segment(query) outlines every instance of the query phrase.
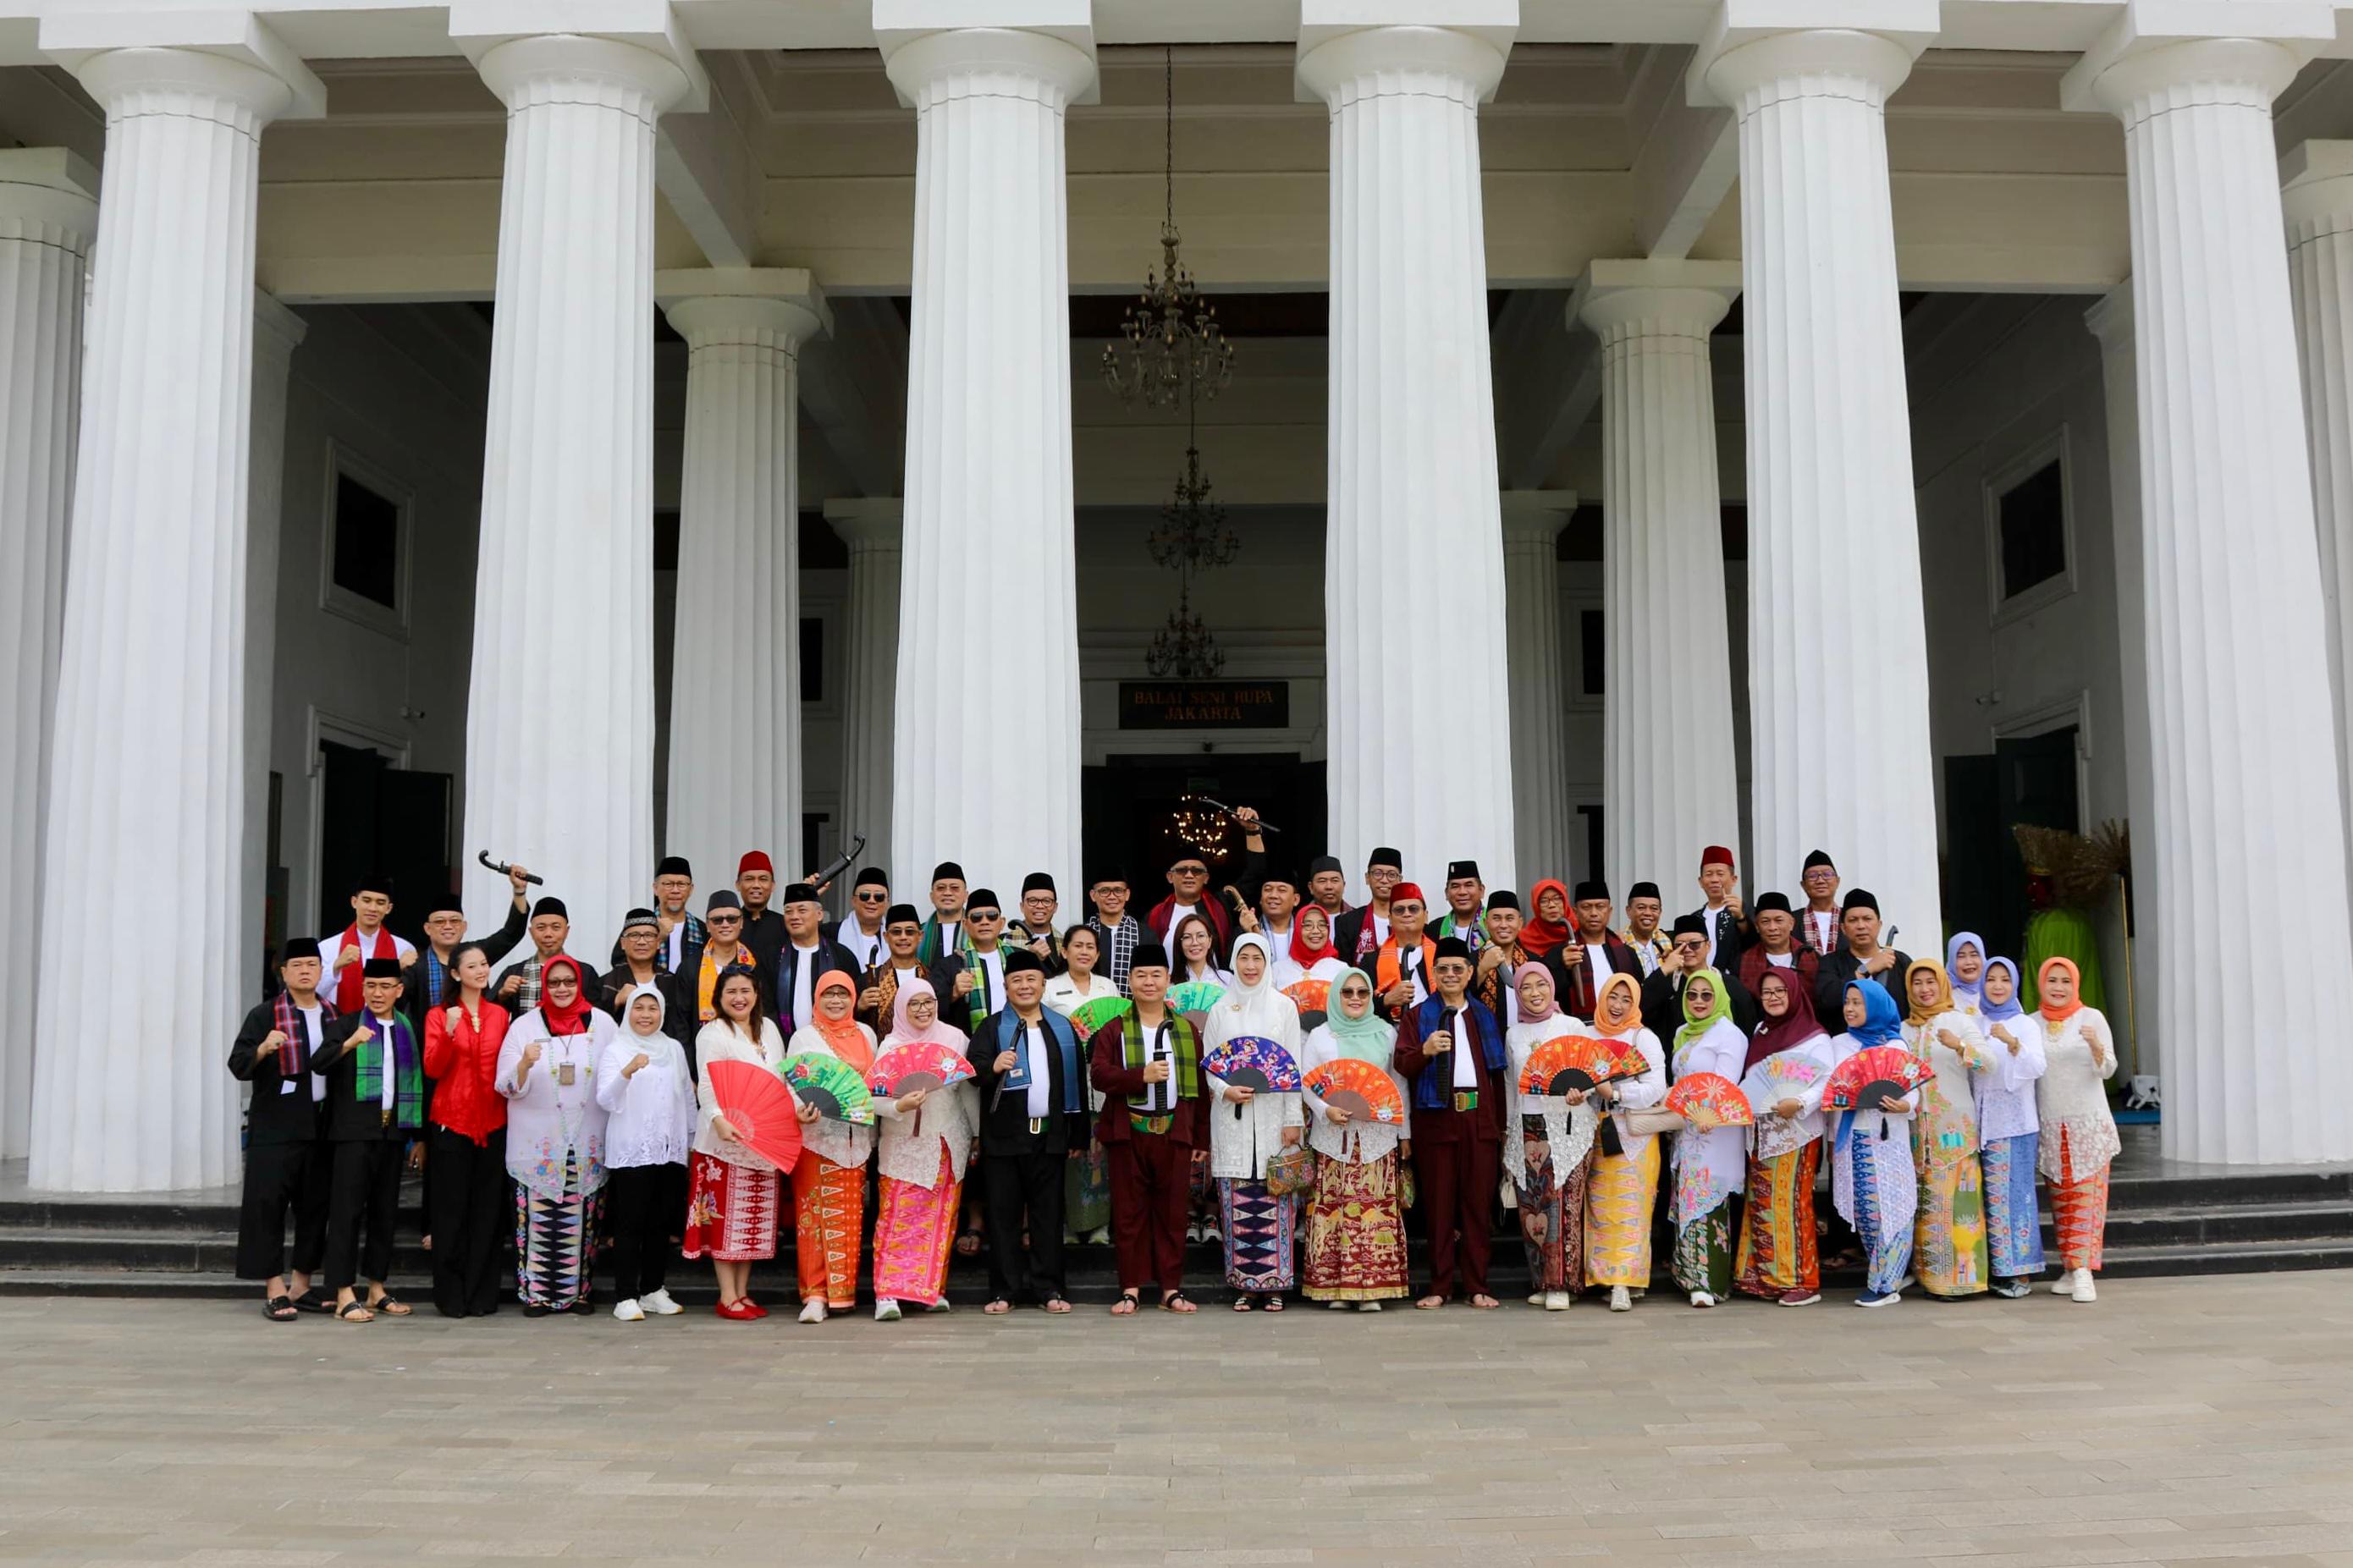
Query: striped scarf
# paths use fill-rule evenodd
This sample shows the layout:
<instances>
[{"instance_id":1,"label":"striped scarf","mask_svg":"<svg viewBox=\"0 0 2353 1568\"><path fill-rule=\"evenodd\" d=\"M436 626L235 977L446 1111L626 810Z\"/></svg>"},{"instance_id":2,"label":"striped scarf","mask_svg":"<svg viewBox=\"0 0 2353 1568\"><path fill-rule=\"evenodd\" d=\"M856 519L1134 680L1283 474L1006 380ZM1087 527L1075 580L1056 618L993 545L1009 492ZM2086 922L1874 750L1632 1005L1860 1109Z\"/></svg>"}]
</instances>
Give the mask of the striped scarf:
<instances>
[{"instance_id":1,"label":"striped scarf","mask_svg":"<svg viewBox=\"0 0 2353 1568\"><path fill-rule=\"evenodd\" d=\"M1172 1010L1167 1013L1165 1026L1174 1044L1175 1068L1170 1080L1175 1100L1201 1098L1200 1047L1198 1035L1187 1018ZM1123 1036L1123 1063L1129 1070L1140 1072L1150 1059L1145 1033L1135 1010L1132 1008L1121 1017ZM1143 1097L1131 1097L1130 1108L1147 1114L1152 1113L1151 1085Z\"/></svg>"},{"instance_id":2,"label":"striped scarf","mask_svg":"<svg viewBox=\"0 0 2353 1568\"><path fill-rule=\"evenodd\" d=\"M406 1021L396 1014L387 1022L370 1016L365 1025L370 1037L356 1047L355 1099L364 1103L381 1103L384 1090L384 1041L387 1031L393 1041L396 1080L393 1124L404 1130L420 1130L423 1121L423 1075L415 1037Z\"/></svg>"},{"instance_id":3,"label":"striped scarf","mask_svg":"<svg viewBox=\"0 0 2353 1568\"><path fill-rule=\"evenodd\" d=\"M925 921L917 956L919 963L928 967L944 956L941 942L942 929L939 918L936 913ZM971 947L968 922L960 919L956 926L955 954L959 956L969 952Z\"/></svg>"},{"instance_id":4,"label":"striped scarf","mask_svg":"<svg viewBox=\"0 0 2353 1568\"><path fill-rule=\"evenodd\" d=\"M299 1011L291 1001L290 992L281 989L271 1001L273 1026L286 1037L279 1051L280 1074L288 1078L299 1077L302 1070L301 1063L301 1047L309 1043ZM317 998L322 1026L338 1016L333 1004L322 994Z\"/></svg>"},{"instance_id":5,"label":"striped scarf","mask_svg":"<svg viewBox=\"0 0 2353 1568\"><path fill-rule=\"evenodd\" d=\"M1109 957L1103 972L1124 997L1129 994L1128 980L1134 952L1141 939L1142 926L1133 915L1123 914L1117 923L1106 924L1100 916L1090 917L1086 924L1097 933Z\"/></svg>"}]
</instances>

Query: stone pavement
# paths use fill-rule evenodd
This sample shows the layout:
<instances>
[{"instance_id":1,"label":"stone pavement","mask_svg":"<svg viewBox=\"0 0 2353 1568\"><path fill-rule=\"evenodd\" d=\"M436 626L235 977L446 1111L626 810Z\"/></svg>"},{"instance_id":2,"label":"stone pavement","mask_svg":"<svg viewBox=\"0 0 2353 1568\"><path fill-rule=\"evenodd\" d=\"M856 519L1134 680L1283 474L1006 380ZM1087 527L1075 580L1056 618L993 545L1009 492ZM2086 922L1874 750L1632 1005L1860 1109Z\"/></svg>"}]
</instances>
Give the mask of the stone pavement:
<instances>
[{"instance_id":1,"label":"stone pavement","mask_svg":"<svg viewBox=\"0 0 2353 1568\"><path fill-rule=\"evenodd\" d=\"M865 1313L813 1329L790 1322L525 1321L266 1323L253 1305L38 1299L0 1300L0 1561L309 1564L570 1560L702 1563L1525 1563L1622 1559L1662 1564L2257 1563L2353 1566L2353 1274L2118 1282L2092 1308L2050 1297L1858 1312L1838 1299L1798 1311L1744 1302L1705 1314L1656 1296L1623 1317L1584 1300L1569 1314L1293 1310L1275 1320L1207 1310L1198 1319L950 1315L876 1326Z\"/></svg>"}]
</instances>

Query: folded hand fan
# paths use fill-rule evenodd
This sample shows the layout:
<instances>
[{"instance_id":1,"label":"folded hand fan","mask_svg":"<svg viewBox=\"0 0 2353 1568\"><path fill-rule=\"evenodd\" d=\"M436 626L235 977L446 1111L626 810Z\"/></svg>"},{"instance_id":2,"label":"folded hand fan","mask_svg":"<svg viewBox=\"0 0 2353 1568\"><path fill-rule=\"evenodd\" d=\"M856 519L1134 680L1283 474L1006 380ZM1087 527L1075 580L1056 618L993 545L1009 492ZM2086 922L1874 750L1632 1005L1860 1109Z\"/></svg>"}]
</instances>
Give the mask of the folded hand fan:
<instances>
[{"instance_id":1,"label":"folded hand fan","mask_svg":"<svg viewBox=\"0 0 2353 1568\"><path fill-rule=\"evenodd\" d=\"M1880 1110L1882 1097L1901 1099L1933 1075L1928 1065L1902 1047L1890 1045L1863 1047L1831 1071L1824 1099L1826 1110Z\"/></svg>"},{"instance_id":2,"label":"folded hand fan","mask_svg":"<svg viewBox=\"0 0 2353 1568\"><path fill-rule=\"evenodd\" d=\"M1739 1086L1755 1113L1761 1117L1784 1099L1801 1099L1826 1078L1829 1070L1816 1063L1799 1058L1776 1056L1757 1064L1745 1074Z\"/></svg>"},{"instance_id":3,"label":"folded hand fan","mask_svg":"<svg viewBox=\"0 0 2353 1568\"><path fill-rule=\"evenodd\" d=\"M1361 1059L1343 1058L1322 1065L1306 1075L1304 1082L1330 1106L1348 1110L1353 1118L1393 1125L1404 1121L1405 1105L1394 1080L1380 1068Z\"/></svg>"},{"instance_id":4,"label":"folded hand fan","mask_svg":"<svg viewBox=\"0 0 2353 1568\"><path fill-rule=\"evenodd\" d=\"M1703 1131L1719 1127L1754 1125L1755 1117L1747 1100L1737 1086L1718 1074L1694 1073L1675 1082L1664 1100L1666 1108L1683 1116Z\"/></svg>"},{"instance_id":5,"label":"folded hand fan","mask_svg":"<svg viewBox=\"0 0 2353 1568\"><path fill-rule=\"evenodd\" d=\"M1588 1090L1599 1084L1642 1076L1648 1065L1639 1051L1593 1037L1564 1036L1542 1042L1533 1049L1520 1075L1519 1089L1522 1094L1556 1096L1574 1090Z\"/></svg>"},{"instance_id":6,"label":"folded hand fan","mask_svg":"<svg viewBox=\"0 0 2353 1568\"><path fill-rule=\"evenodd\" d=\"M1071 1013L1070 1019L1074 1028L1082 1039L1089 1038L1100 1028L1131 1011L1133 1004L1127 998L1113 996L1095 998L1081 1005Z\"/></svg>"},{"instance_id":7,"label":"folded hand fan","mask_svg":"<svg viewBox=\"0 0 2353 1568\"><path fill-rule=\"evenodd\" d=\"M877 1057L867 1079L871 1089L875 1094L894 1098L916 1091L946 1087L974 1079L976 1073L965 1058L934 1041L910 1041L888 1047Z\"/></svg>"},{"instance_id":8,"label":"folded hand fan","mask_svg":"<svg viewBox=\"0 0 2353 1568\"><path fill-rule=\"evenodd\" d=\"M710 1062L708 1073L719 1115L733 1127L743 1146L770 1162L779 1170L789 1172L797 1162L804 1142L794 1100L776 1073L754 1063L733 1059Z\"/></svg>"},{"instance_id":9,"label":"folded hand fan","mask_svg":"<svg viewBox=\"0 0 2353 1568\"><path fill-rule=\"evenodd\" d=\"M1211 1048L1200 1058L1202 1070L1223 1080L1229 1086L1268 1092L1297 1092L1303 1080L1292 1055L1276 1041L1259 1037L1237 1037Z\"/></svg>"},{"instance_id":10,"label":"folded hand fan","mask_svg":"<svg viewBox=\"0 0 2353 1568\"><path fill-rule=\"evenodd\" d=\"M1291 999L1303 1014L1310 1012L1328 1012L1330 982L1325 980L1303 979L1282 988L1282 994Z\"/></svg>"},{"instance_id":11,"label":"folded hand fan","mask_svg":"<svg viewBox=\"0 0 2353 1568\"><path fill-rule=\"evenodd\" d=\"M815 1106L823 1117L853 1124L871 1124L874 1119L871 1092L856 1070L838 1058L812 1052L789 1054L779 1066L780 1075L800 1101Z\"/></svg>"},{"instance_id":12,"label":"folded hand fan","mask_svg":"<svg viewBox=\"0 0 2353 1568\"><path fill-rule=\"evenodd\" d=\"M1303 1037L1316 1028L1324 1026L1329 1019L1325 1011L1303 1009L1300 1015L1300 1020Z\"/></svg>"},{"instance_id":13,"label":"folded hand fan","mask_svg":"<svg viewBox=\"0 0 2353 1568\"><path fill-rule=\"evenodd\" d=\"M1212 981L1188 981L1171 989L1166 997L1166 1004L1170 1009L1182 1014L1206 1013L1226 995L1225 988Z\"/></svg>"}]
</instances>

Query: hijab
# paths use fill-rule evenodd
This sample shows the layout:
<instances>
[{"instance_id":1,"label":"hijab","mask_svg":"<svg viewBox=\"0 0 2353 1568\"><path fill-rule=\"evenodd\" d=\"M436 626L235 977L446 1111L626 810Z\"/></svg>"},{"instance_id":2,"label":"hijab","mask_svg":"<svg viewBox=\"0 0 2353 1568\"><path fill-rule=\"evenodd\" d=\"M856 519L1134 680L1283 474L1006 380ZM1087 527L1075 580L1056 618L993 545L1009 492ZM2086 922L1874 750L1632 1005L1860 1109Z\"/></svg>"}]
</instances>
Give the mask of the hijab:
<instances>
[{"instance_id":1,"label":"hijab","mask_svg":"<svg viewBox=\"0 0 2353 1568\"><path fill-rule=\"evenodd\" d=\"M586 1033L590 1027L586 1016L591 1007L582 965L567 954L560 953L545 961L542 973L542 998L539 1008L551 1036L567 1036ZM567 1007L560 1008L546 996L545 977L560 965L568 967L575 979L575 993L573 1003Z\"/></svg>"},{"instance_id":2,"label":"hijab","mask_svg":"<svg viewBox=\"0 0 2353 1568\"><path fill-rule=\"evenodd\" d=\"M928 980L917 975L900 984L893 1002L892 1028L881 1043L884 1047L920 1042L936 1043L962 1057L968 1042L943 1019L936 1010L937 992ZM917 1030L909 1018L909 1003L918 995L933 997L935 1005L934 1019L927 1028Z\"/></svg>"},{"instance_id":3,"label":"hijab","mask_svg":"<svg viewBox=\"0 0 2353 1568\"><path fill-rule=\"evenodd\" d=\"M872 1066L873 1047L869 1037L854 1018L854 1005L858 987L850 975L838 969L822 973L811 992L812 1026L838 1056L863 1076ZM826 991L837 988L846 990L853 1000L853 1013L838 1020L828 1019L816 1003Z\"/></svg>"},{"instance_id":4,"label":"hijab","mask_svg":"<svg viewBox=\"0 0 2353 1568\"><path fill-rule=\"evenodd\" d=\"M2081 973L2074 962L2065 957L2054 955L2044 962L2038 971L2038 995L2047 997L2047 978L2054 968L2064 969L2074 983L2073 998L2063 1007L2055 1008L2045 999L2039 1007L2040 1015L2048 1026L2056 1026L2083 1008Z\"/></svg>"},{"instance_id":5,"label":"hijab","mask_svg":"<svg viewBox=\"0 0 2353 1568\"><path fill-rule=\"evenodd\" d=\"M1523 996L1519 1001L1519 1021L1524 1024L1543 1022L1556 1016L1556 990L1551 973L1544 963L1534 962L1521 964L1514 973L1513 983L1515 995L1521 982L1534 976L1544 981L1544 998L1540 1007L1531 1006Z\"/></svg>"},{"instance_id":6,"label":"hijab","mask_svg":"<svg viewBox=\"0 0 2353 1568\"><path fill-rule=\"evenodd\" d=\"M1849 983L1847 989L1861 994L1865 1004L1866 1018L1862 1024L1850 1028L1847 1032L1862 1047L1887 1045L1900 1035L1901 1018L1893 997L1877 980L1861 978Z\"/></svg>"},{"instance_id":7,"label":"hijab","mask_svg":"<svg viewBox=\"0 0 2353 1568\"><path fill-rule=\"evenodd\" d=\"M1931 960L1915 960L1906 971L1905 980L1905 1024L1925 1025L1938 1016L1956 1009L1950 981L1944 966ZM1925 970L1934 974L1938 984L1938 995L1925 1011L1911 1001L1911 977Z\"/></svg>"},{"instance_id":8,"label":"hijab","mask_svg":"<svg viewBox=\"0 0 2353 1568\"><path fill-rule=\"evenodd\" d=\"M1760 1008L1765 986L1779 979L1790 1001L1788 1009L1779 1018L1767 1017L1749 1040L1743 1072L1774 1055L1826 1034L1816 1015L1810 990L1796 978L1796 972L1769 968L1758 984Z\"/></svg>"},{"instance_id":9,"label":"hijab","mask_svg":"<svg viewBox=\"0 0 2353 1568\"><path fill-rule=\"evenodd\" d=\"M2023 1010L2019 999L2021 979L2018 966L2010 959L2003 957L1989 957L1984 965L1989 975L1997 965L2009 973L2012 984L2012 994L2008 1002L1997 1005L1983 997L1981 981L1979 1005L1982 1022L1987 1025L2022 1017Z\"/></svg>"},{"instance_id":10,"label":"hijab","mask_svg":"<svg viewBox=\"0 0 2353 1568\"><path fill-rule=\"evenodd\" d=\"M1613 1038L1633 1035L1642 1027L1640 985L1630 973L1614 973L1604 981L1597 998L1593 1026L1598 1035ZM1612 988L1623 988L1630 994L1630 1005L1627 1018L1622 1025L1613 1027L1607 1023L1606 1001Z\"/></svg>"},{"instance_id":11,"label":"hijab","mask_svg":"<svg viewBox=\"0 0 2353 1568\"><path fill-rule=\"evenodd\" d=\"M1522 927L1518 941L1526 955L1539 959L1548 956L1570 938L1573 932L1573 910L1569 904L1567 887L1556 879L1547 879L1535 882L1530 895L1527 918ZM1560 921L1546 921L1541 914L1543 897L1546 889L1556 891L1562 899L1564 919Z\"/></svg>"},{"instance_id":12,"label":"hijab","mask_svg":"<svg viewBox=\"0 0 2353 1568\"><path fill-rule=\"evenodd\" d=\"M1288 947L1288 957L1304 971L1322 960L1339 956L1333 941L1331 916L1317 906L1306 905L1294 910ZM1303 917L1311 907L1324 915L1326 934L1321 947L1310 948L1303 943Z\"/></svg>"},{"instance_id":13,"label":"hijab","mask_svg":"<svg viewBox=\"0 0 2353 1568\"><path fill-rule=\"evenodd\" d=\"M1371 1062L1385 1068L1389 1064L1395 1034L1394 1026L1380 1017L1376 1006L1377 995L1366 995L1365 1015L1354 1018L1346 1013L1341 988L1352 978L1363 982L1370 992L1374 981L1361 968L1348 967L1331 982L1332 991L1325 1026L1341 1056Z\"/></svg>"},{"instance_id":14,"label":"hijab","mask_svg":"<svg viewBox=\"0 0 2353 1568\"><path fill-rule=\"evenodd\" d=\"M663 1026L666 1020L667 1003L660 990L652 983L631 985L624 991L619 999L622 1029L633 1041L647 1042L668 1039ZM651 1033L640 1032L636 1026L632 1013L634 1003L640 996L650 996L659 1008Z\"/></svg>"},{"instance_id":15,"label":"hijab","mask_svg":"<svg viewBox=\"0 0 2353 1568\"><path fill-rule=\"evenodd\" d=\"M1717 970L1710 967L1697 970L1686 980L1683 1005L1685 1022L1676 1033L1675 1045L1678 1049L1701 1038L1719 1023L1732 1023L1731 1001L1723 977ZM1691 1010L1691 985L1701 979L1708 982L1713 1000L1710 1012L1695 1016Z\"/></svg>"},{"instance_id":16,"label":"hijab","mask_svg":"<svg viewBox=\"0 0 2353 1568\"><path fill-rule=\"evenodd\" d=\"M1959 951L1965 945L1975 947L1980 955L1981 964L1990 964L1992 958L1983 939L1971 931L1955 933L1947 945L1946 969L1951 992L1957 1003L1972 1008L1981 1005L1979 989L1982 980L1982 969L1978 985L1967 985L1949 978L1957 965Z\"/></svg>"},{"instance_id":17,"label":"hijab","mask_svg":"<svg viewBox=\"0 0 2353 1568\"><path fill-rule=\"evenodd\" d=\"M1257 984L1243 984L1236 963L1226 994L1217 1005L1216 1012L1234 1014L1228 1021L1235 1035L1271 1035L1281 1027L1281 1015L1288 1008L1295 1019L1296 1006L1276 988L1271 942L1261 933L1247 933L1235 943L1234 955L1237 960L1244 948L1254 948L1265 962Z\"/></svg>"}]
</instances>

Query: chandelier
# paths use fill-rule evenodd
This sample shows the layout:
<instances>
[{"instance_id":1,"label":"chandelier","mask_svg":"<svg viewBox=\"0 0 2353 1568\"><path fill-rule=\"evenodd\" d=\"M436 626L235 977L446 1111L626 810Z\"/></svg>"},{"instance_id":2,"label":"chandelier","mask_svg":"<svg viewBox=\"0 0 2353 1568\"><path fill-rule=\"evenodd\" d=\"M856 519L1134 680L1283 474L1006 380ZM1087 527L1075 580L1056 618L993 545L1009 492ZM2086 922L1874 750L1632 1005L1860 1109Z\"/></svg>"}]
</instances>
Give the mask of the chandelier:
<instances>
[{"instance_id":1,"label":"chandelier","mask_svg":"<svg viewBox=\"0 0 2353 1568\"><path fill-rule=\"evenodd\" d=\"M1162 522L1147 536L1146 546L1155 564L1187 575L1230 563L1240 552L1240 541L1225 524L1225 508L1210 500L1211 485L1202 471L1192 405L1188 398L1188 438L1184 472L1178 478L1172 500L1162 508Z\"/></svg>"},{"instance_id":2,"label":"chandelier","mask_svg":"<svg viewBox=\"0 0 2353 1568\"><path fill-rule=\"evenodd\" d=\"M1165 211L1161 231L1162 266L1157 272L1148 270L1145 288L1136 302L1124 312L1121 342L1105 345L1101 363L1106 385L1122 401L1170 409L1189 394L1212 398L1230 382L1232 349L1217 320L1215 307L1202 300L1198 285L1179 258L1180 237L1173 216L1173 47L1165 51Z\"/></svg>"},{"instance_id":3,"label":"chandelier","mask_svg":"<svg viewBox=\"0 0 2353 1568\"><path fill-rule=\"evenodd\" d=\"M1145 657L1148 672L1156 679L1203 679L1215 678L1224 668L1225 655L1206 626L1189 606L1189 583L1180 589L1179 604L1156 635Z\"/></svg>"}]
</instances>

